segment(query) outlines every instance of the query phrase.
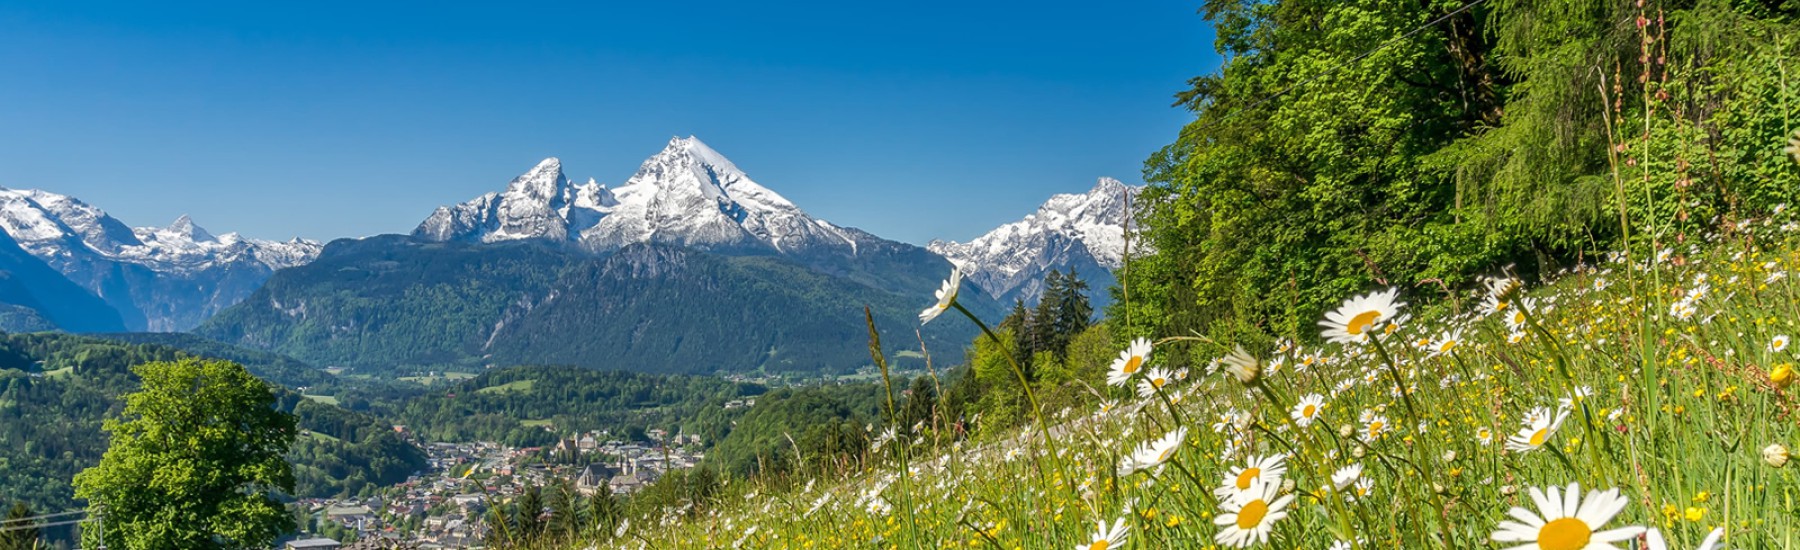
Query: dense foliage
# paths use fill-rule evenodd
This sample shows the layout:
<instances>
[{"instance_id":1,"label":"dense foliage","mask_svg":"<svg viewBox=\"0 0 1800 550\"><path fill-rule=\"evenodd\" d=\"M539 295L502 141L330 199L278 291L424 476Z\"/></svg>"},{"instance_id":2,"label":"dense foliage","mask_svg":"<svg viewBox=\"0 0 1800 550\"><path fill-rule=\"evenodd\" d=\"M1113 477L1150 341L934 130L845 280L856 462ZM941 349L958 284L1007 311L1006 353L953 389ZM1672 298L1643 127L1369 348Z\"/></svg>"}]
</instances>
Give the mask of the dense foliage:
<instances>
[{"instance_id":1,"label":"dense foliage","mask_svg":"<svg viewBox=\"0 0 1800 550\"><path fill-rule=\"evenodd\" d=\"M107 339L59 334L0 334L0 470L0 498L20 500L39 510L61 511L76 507L69 481L78 472L97 463L106 449L102 421L122 413L122 395L138 389L138 380L129 368L142 363L174 361L198 355L163 345L123 343ZM366 483L396 483L425 465L421 451L394 438L387 425L374 418L311 402L288 390L278 390L277 408L298 416L301 430L326 437L307 436L297 442L290 456L294 462L299 496L327 496L358 493ZM282 357L268 362L245 360L253 373L268 380L313 380L321 374ZM239 359L260 357L257 351L241 350L224 354Z\"/></svg>"},{"instance_id":2,"label":"dense foliage","mask_svg":"<svg viewBox=\"0 0 1800 550\"><path fill-rule=\"evenodd\" d=\"M729 428L728 434L709 451L706 464L732 475L770 474L775 475L792 472L853 471L862 463L865 451L874 437L869 428L873 424L882 423L883 387L875 384L853 384L842 386L778 389L764 395Z\"/></svg>"},{"instance_id":3,"label":"dense foliage","mask_svg":"<svg viewBox=\"0 0 1800 550\"><path fill-rule=\"evenodd\" d=\"M106 527L82 535L92 543L119 548L162 549L264 549L293 527L294 520L276 497L280 493L293 491L294 477L285 455L297 434L295 416L276 410L273 388L239 365L225 361L188 358L173 362L150 362L131 368L141 380L141 389L125 396L124 417L104 422L112 441L99 463L74 477L77 497L87 500L92 514L105 514Z\"/></svg>"},{"instance_id":4,"label":"dense foliage","mask_svg":"<svg viewBox=\"0 0 1800 550\"><path fill-rule=\"evenodd\" d=\"M610 430L619 435L634 432L640 436L648 428L661 428L671 432L701 433L706 441L711 441L701 410L719 411L727 400L763 393L761 386L731 382L715 377L646 374L561 367L537 367L525 366L497 370L422 394L372 398L370 410L433 441L490 441L517 446L547 445L572 434L595 430ZM714 426L730 421L722 417L709 416Z\"/></svg>"},{"instance_id":5,"label":"dense foliage","mask_svg":"<svg viewBox=\"0 0 1800 550\"><path fill-rule=\"evenodd\" d=\"M873 305L883 326L908 326L917 310L910 297L870 284L851 267L832 270L775 256L726 256L672 247L641 245L598 255L536 242L489 243L425 243L395 236L332 243L315 263L277 273L256 295L210 320L197 332L220 340L275 351L314 363L385 370L528 364L556 364L658 373L767 372L847 372L869 363L857 347L840 345L859 338L861 306ZM947 347L973 333L967 328L925 330L927 342Z\"/></svg>"},{"instance_id":6,"label":"dense foliage","mask_svg":"<svg viewBox=\"0 0 1800 550\"><path fill-rule=\"evenodd\" d=\"M1800 122L1800 84L1790 76L1800 45L1794 2L1692 0L1646 3L1612 0L1488 1L1462 11L1465 1L1210 1L1201 12L1217 28L1217 48L1227 61L1218 73L1195 78L1176 104L1198 113L1176 141L1149 159L1141 219L1150 255L1133 260L1125 278L1132 304L1115 306L1112 317L1130 324L1129 334L1300 334L1337 297L1380 283L1418 288L1414 301L1428 301L1510 263L1528 279L1630 240L1660 248L1690 240L1706 224L1740 219L1798 197L1800 179L1784 162L1780 146Z\"/></svg>"}]
</instances>

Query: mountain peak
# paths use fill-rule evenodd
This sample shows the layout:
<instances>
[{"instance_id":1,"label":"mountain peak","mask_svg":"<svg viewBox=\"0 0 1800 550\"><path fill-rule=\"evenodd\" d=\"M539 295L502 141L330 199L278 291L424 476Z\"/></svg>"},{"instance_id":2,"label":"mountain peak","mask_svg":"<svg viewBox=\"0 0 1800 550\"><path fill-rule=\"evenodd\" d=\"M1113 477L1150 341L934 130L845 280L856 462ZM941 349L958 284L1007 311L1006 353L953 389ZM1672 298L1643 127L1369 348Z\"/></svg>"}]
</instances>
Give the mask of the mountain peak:
<instances>
[{"instance_id":1,"label":"mountain peak","mask_svg":"<svg viewBox=\"0 0 1800 550\"><path fill-rule=\"evenodd\" d=\"M556 197L569 187L569 182L563 173L560 159L556 157L548 157L538 163L531 169L509 182L507 195L527 197L539 201L548 201Z\"/></svg>"},{"instance_id":2,"label":"mountain peak","mask_svg":"<svg viewBox=\"0 0 1800 550\"><path fill-rule=\"evenodd\" d=\"M512 181L504 193L485 195L459 205L437 209L413 234L433 240L468 240L488 242L536 237L573 243L589 250L610 250L637 243L662 243L718 249L757 249L790 252L827 246L855 255L861 235L810 216L776 192L760 185L718 151L692 135L671 137L664 148L645 160L634 175L614 189L590 180L584 185L572 185L562 173L559 160L551 157Z\"/></svg>"},{"instance_id":3,"label":"mountain peak","mask_svg":"<svg viewBox=\"0 0 1800 550\"><path fill-rule=\"evenodd\" d=\"M735 164L700 140L695 136L691 135L686 138L673 137L665 151L678 150L685 152L701 163L715 168L715 172L729 171L734 172L741 172Z\"/></svg>"},{"instance_id":4,"label":"mountain peak","mask_svg":"<svg viewBox=\"0 0 1800 550\"><path fill-rule=\"evenodd\" d=\"M962 267L972 280L996 298L1011 296L1032 300L1040 294L1043 275L1050 269L1073 268L1090 280L1091 288L1104 289L1111 283L1109 270L1120 266L1124 253L1124 225L1127 218L1126 197L1137 194L1143 187L1127 185L1113 178L1101 177L1086 194L1066 193L1053 195L1034 212L1020 220L1003 225L967 243L934 241L927 247Z\"/></svg>"},{"instance_id":5,"label":"mountain peak","mask_svg":"<svg viewBox=\"0 0 1800 550\"><path fill-rule=\"evenodd\" d=\"M1095 186L1088 191L1087 195L1092 196L1105 194L1118 195L1125 191L1129 187L1117 179L1103 176L1098 179Z\"/></svg>"},{"instance_id":6,"label":"mountain peak","mask_svg":"<svg viewBox=\"0 0 1800 550\"><path fill-rule=\"evenodd\" d=\"M188 214L182 214L168 226L164 229L171 233L184 236L196 242L204 242L216 240L214 236L206 230L197 225Z\"/></svg>"}]
</instances>

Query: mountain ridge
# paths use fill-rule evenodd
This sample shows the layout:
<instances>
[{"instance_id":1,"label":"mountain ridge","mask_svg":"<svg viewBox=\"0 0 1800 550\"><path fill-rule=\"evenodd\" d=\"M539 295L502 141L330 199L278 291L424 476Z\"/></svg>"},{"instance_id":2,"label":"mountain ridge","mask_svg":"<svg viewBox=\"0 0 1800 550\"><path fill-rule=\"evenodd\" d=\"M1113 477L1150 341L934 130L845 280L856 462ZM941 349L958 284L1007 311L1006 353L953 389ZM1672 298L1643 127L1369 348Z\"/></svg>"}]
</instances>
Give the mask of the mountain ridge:
<instances>
[{"instance_id":1,"label":"mountain ridge","mask_svg":"<svg viewBox=\"0 0 1800 550\"><path fill-rule=\"evenodd\" d=\"M1072 268L1089 283L1097 302L1108 301L1105 293L1114 281L1111 271L1121 266L1126 251L1125 224L1129 214L1128 202L1141 192L1143 186L1131 186L1109 177L1102 177L1086 193L1065 193L1053 195L1032 213L1019 220L1002 225L965 243L935 240L927 245L928 249L948 259L964 271L968 279L986 290L990 296L1001 301L1024 300L1029 303L1041 296L1043 281L1049 270Z\"/></svg>"},{"instance_id":2,"label":"mountain ridge","mask_svg":"<svg viewBox=\"0 0 1800 550\"><path fill-rule=\"evenodd\" d=\"M145 330L166 331L187 329L249 294L273 271L310 261L322 245L299 239L284 242L247 239L235 233L216 235L200 227L185 214L166 227L130 227L100 209L75 198L41 190L0 188L0 228L18 247L113 309L122 323L115 326L106 318L58 321L54 327L77 331ZM0 270L32 270L22 258L0 262ZM38 277L39 283L61 286Z\"/></svg>"}]
</instances>

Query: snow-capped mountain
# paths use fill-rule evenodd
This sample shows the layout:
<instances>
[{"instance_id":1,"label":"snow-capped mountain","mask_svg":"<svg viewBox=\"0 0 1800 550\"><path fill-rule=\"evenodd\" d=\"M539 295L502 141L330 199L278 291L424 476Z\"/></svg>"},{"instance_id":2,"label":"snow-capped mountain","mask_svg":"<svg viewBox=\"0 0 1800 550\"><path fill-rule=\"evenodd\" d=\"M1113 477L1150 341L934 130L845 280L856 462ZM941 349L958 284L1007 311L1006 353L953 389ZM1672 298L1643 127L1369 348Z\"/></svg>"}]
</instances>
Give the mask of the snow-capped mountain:
<instances>
[{"instance_id":1,"label":"snow-capped mountain","mask_svg":"<svg viewBox=\"0 0 1800 550\"><path fill-rule=\"evenodd\" d=\"M117 309L127 329L161 331L186 330L215 312L236 303L258 287L274 270L304 264L318 255L321 244L298 239L282 242L247 239L233 233L213 235L184 215L166 227L131 228L101 210L71 197L39 190L0 189L0 227L18 246Z\"/></svg>"},{"instance_id":2,"label":"snow-capped mountain","mask_svg":"<svg viewBox=\"0 0 1800 550\"><path fill-rule=\"evenodd\" d=\"M524 239L568 241L590 251L606 251L637 243L673 244L709 250L761 250L785 254L816 253L826 248L854 256L863 245L879 239L860 230L845 228L811 216L774 191L760 185L722 155L694 137L673 138L662 151L648 158L634 175L614 190L589 179L586 184L573 184L564 174L559 159L549 158L511 181L504 192L486 194L456 206L440 207L414 231L414 236L430 240L491 242Z\"/></svg>"},{"instance_id":3,"label":"snow-capped mountain","mask_svg":"<svg viewBox=\"0 0 1800 550\"><path fill-rule=\"evenodd\" d=\"M1085 194L1055 194L1035 212L1018 221L1003 225L967 243L932 241L927 248L951 260L967 274L967 278L996 298L1006 300L1017 298L1031 302L1041 295L1043 280L1049 270L1074 268L1087 282L1098 297L1104 298L1105 289L1114 281L1110 272L1120 266L1125 253L1124 225L1127 218L1127 195L1134 199L1143 187L1126 185L1114 179L1103 177Z\"/></svg>"}]
</instances>

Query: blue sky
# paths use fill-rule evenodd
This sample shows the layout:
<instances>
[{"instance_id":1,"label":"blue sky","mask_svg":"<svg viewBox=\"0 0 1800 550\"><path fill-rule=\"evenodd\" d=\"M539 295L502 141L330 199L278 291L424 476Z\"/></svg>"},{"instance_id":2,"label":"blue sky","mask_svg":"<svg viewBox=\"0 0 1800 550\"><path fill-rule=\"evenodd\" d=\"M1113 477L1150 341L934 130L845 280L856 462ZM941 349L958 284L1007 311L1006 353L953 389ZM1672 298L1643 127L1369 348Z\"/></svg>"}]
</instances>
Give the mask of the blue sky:
<instances>
[{"instance_id":1,"label":"blue sky","mask_svg":"<svg viewBox=\"0 0 1800 550\"><path fill-rule=\"evenodd\" d=\"M76 196L133 225L161 225L186 212L214 232L237 231L256 238L331 238L409 231L434 208L493 191L546 156L558 156L572 179L619 184L673 135L697 135L761 182L815 215L897 240L966 239L1027 213L1052 193L1084 191L1101 175L1140 183L1142 160L1172 139L1189 114L1167 106L1188 77L1217 69L1211 31L1192 0L1109 2L668 2L464 5L455 3L313 2L150 3L68 1L0 4L0 186L43 189Z\"/></svg>"}]
</instances>

